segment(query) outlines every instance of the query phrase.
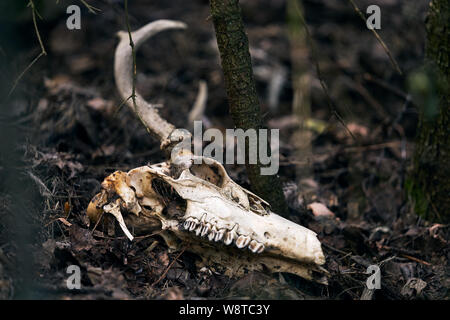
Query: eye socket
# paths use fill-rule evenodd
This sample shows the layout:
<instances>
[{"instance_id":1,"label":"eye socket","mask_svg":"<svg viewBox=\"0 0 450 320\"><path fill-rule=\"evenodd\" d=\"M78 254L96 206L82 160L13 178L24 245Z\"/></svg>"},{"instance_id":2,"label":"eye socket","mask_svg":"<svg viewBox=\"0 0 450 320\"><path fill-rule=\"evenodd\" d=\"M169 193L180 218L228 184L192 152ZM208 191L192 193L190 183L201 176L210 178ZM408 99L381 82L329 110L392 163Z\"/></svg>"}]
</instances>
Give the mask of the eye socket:
<instances>
[{"instance_id":1,"label":"eye socket","mask_svg":"<svg viewBox=\"0 0 450 320\"><path fill-rule=\"evenodd\" d=\"M172 186L161 178L155 178L151 180L152 189L165 201L163 202L169 201L178 200L176 199L181 198Z\"/></svg>"},{"instance_id":2,"label":"eye socket","mask_svg":"<svg viewBox=\"0 0 450 320\"><path fill-rule=\"evenodd\" d=\"M171 219L180 217L184 216L186 209L186 202L181 202L183 203L177 202L171 202L163 209L162 214L164 216Z\"/></svg>"},{"instance_id":3,"label":"eye socket","mask_svg":"<svg viewBox=\"0 0 450 320\"><path fill-rule=\"evenodd\" d=\"M142 207L148 211L151 212L153 209L151 206L147 205L143 205Z\"/></svg>"},{"instance_id":4,"label":"eye socket","mask_svg":"<svg viewBox=\"0 0 450 320\"><path fill-rule=\"evenodd\" d=\"M184 215L187 207L187 203L185 199L181 198L174 188L167 182L160 178L154 178L151 183L152 185L152 189L157 193L164 204L164 208L162 212L164 216L172 217Z\"/></svg>"}]
</instances>

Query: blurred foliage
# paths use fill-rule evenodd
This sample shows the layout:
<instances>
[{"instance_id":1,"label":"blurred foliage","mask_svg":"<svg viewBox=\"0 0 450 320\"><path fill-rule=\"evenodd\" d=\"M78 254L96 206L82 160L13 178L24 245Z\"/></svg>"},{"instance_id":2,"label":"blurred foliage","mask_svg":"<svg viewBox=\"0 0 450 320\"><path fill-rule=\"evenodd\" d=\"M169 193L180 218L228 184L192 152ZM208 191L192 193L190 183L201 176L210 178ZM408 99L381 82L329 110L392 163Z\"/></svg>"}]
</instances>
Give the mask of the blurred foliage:
<instances>
[{"instance_id":1,"label":"blurred foliage","mask_svg":"<svg viewBox=\"0 0 450 320\"><path fill-rule=\"evenodd\" d=\"M0 21L4 22L15 23L20 22L31 21L31 10L28 5L29 1L27 0L12 1L10 0L5 0L0 2ZM40 12L43 10L44 6L49 4L48 3L52 1L46 1L45 5L43 0L34 0L35 8Z\"/></svg>"},{"instance_id":2,"label":"blurred foliage","mask_svg":"<svg viewBox=\"0 0 450 320\"><path fill-rule=\"evenodd\" d=\"M422 110L425 120L432 120L439 114L439 83L436 74L437 71L430 65L425 65L425 66L410 73L407 78L407 82L408 92L410 92L414 101Z\"/></svg>"},{"instance_id":3,"label":"blurred foliage","mask_svg":"<svg viewBox=\"0 0 450 320\"><path fill-rule=\"evenodd\" d=\"M38 45L33 25L32 16L32 10L29 4L29 0L0 0L0 47L4 52L8 52L8 56L14 56L15 52L19 52L26 48L33 47ZM40 31L45 29L47 24L52 21L65 14L67 6L72 2L66 0L33 0L37 12L37 24ZM45 37L43 34L44 40L45 43Z\"/></svg>"},{"instance_id":4,"label":"blurred foliage","mask_svg":"<svg viewBox=\"0 0 450 320\"><path fill-rule=\"evenodd\" d=\"M303 9L300 4L298 0L288 0L287 3L286 14L287 26L289 33L290 37L297 37L301 35L303 35L304 31L303 28L304 28L301 17L300 18L299 12L303 13Z\"/></svg>"},{"instance_id":5,"label":"blurred foliage","mask_svg":"<svg viewBox=\"0 0 450 320\"><path fill-rule=\"evenodd\" d=\"M2 25L7 23L16 24L28 23L32 21L31 9L29 5L29 0L0 0L0 22ZM65 0L32 0L38 13L42 20L51 20L65 13L67 6L74 3L73 1ZM82 7L80 2L80 7Z\"/></svg>"}]
</instances>

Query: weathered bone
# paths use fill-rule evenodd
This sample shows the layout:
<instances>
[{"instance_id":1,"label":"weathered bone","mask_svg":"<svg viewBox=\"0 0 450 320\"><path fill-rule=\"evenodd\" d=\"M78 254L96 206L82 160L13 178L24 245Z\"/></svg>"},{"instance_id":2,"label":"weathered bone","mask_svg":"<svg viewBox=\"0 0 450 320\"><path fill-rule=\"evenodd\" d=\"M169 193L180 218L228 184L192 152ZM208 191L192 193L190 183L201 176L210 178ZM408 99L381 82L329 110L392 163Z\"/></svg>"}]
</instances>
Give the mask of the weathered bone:
<instances>
[{"instance_id":1,"label":"weathered bone","mask_svg":"<svg viewBox=\"0 0 450 320\"><path fill-rule=\"evenodd\" d=\"M93 199L88 208L88 215L94 222L99 218L99 210L112 213L117 217L117 213L112 211L104 199L116 199L113 204L114 209L123 208L125 223L134 229L139 227L139 220L134 219L135 215L158 220L162 229L171 239L175 249L180 249L180 245L173 238L189 243L188 250L202 256L204 264L227 261L226 256L233 256L232 261L237 260L244 269L255 270L262 270L264 266L272 272L290 272L312 280L314 271L324 271L317 266L325 262L321 247L315 233L272 212L264 201L233 182L226 173L221 164L211 159L206 159L212 168L220 168L224 170L211 170L212 175L205 178L196 176L193 172L199 171L195 164L186 169L177 178L170 176L170 162L134 168L127 173L117 171L105 179L102 192ZM172 198L165 192L173 192L179 199L170 201L177 208L172 212L167 209L167 201ZM248 206L242 204L239 198L232 196L239 193L247 195ZM217 186L207 180L222 181ZM125 234L131 238L128 229L124 229ZM265 214L261 214L261 210L265 210ZM223 186L229 186L226 191ZM121 220L118 220L122 228ZM129 194L134 193L134 197Z\"/></svg>"},{"instance_id":2,"label":"weathered bone","mask_svg":"<svg viewBox=\"0 0 450 320\"><path fill-rule=\"evenodd\" d=\"M91 221L97 222L104 211L114 216L129 239L134 239L128 227L137 232L148 232L157 229L163 230L160 234L171 249L179 250L183 247L199 256L203 265L219 265L227 275L238 275L248 270L267 270L273 272L288 272L323 283L327 281L322 275L327 273L321 266L325 261L320 242L313 231L292 222L270 211L270 206L267 202L235 183L228 175L223 165L211 158L194 156L189 151L181 149L174 156L176 160L135 168L126 173L118 170L103 181L101 192L94 197L87 208L87 213ZM184 138L185 133L160 118L152 105L146 102L138 95L136 101L138 110L134 110L145 124L162 142L163 147ZM127 98L131 92L131 51L126 33L118 32L121 39L116 51L115 64L116 83L123 98ZM149 37L160 31L171 28L185 28L183 23L161 19L131 33L137 46ZM134 104L128 103L131 108ZM200 158L201 162L194 161Z\"/></svg>"},{"instance_id":3,"label":"weathered bone","mask_svg":"<svg viewBox=\"0 0 450 320\"><path fill-rule=\"evenodd\" d=\"M126 100L128 105L138 116L147 128L149 132L153 133L159 140L165 139L171 134L175 127L160 117L155 107L149 103L139 94L135 93L136 110L134 110L134 104L131 98L133 90L132 78L133 64L132 50L130 46L129 35L126 31L119 31L117 34L120 40L115 52L115 58L114 71L116 84L122 99ZM131 33L136 51L144 41L152 36L162 31L172 29L182 29L187 28L185 24L181 22L168 20L157 20Z\"/></svg>"}]
</instances>

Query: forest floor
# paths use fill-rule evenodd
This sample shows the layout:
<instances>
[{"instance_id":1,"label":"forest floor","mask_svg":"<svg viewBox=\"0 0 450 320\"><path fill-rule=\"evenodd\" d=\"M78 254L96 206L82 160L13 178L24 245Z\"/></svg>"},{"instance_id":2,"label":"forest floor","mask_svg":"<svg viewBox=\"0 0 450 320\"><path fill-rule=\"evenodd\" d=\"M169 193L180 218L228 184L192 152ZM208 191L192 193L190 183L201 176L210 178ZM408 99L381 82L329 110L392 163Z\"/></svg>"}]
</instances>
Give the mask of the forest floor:
<instances>
[{"instance_id":1,"label":"forest floor","mask_svg":"<svg viewBox=\"0 0 450 320\"><path fill-rule=\"evenodd\" d=\"M113 239L99 230L93 233L86 216L86 208L90 200L100 189L100 182L111 173L165 160L157 141L151 138L128 108L118 108L121 102L113 79L113 62L117 31L126 29L123 1L92 1L102 11L95 15L82 8L82 29L70 32L66 27L65 1L60 1L59 9L43 8L38 26L48 53L27 71L10 98L2 104L0 119L2 129L0 163L0 298L91 299L229 299L362 299L448 299L450 283L449 226L424 221L415 215L404 191L405 180L409 171L417 127L417 110L423 101L414 95L414 79L427 79L424 71L425 21L428 1L375 0L382 10L382 27L380 33L404 74L398 75L386 53L347 1L329 0L304 0L306 19L317 49L313 55L305 45L307 58L303 68L309 79L311 114L303 127L292 106L296 88L292 81L298 57L288 34L285 0L241 1L249 39L263 115L268 127L280 129L280 174L290 209L289 218L317 232L326 256L325 268L330 272L327 286L318 284L287 274L250 273L237 279L209 270L198 270L188 254L171 253L159 236L140 237L131 242L121 235ZM137 56L137 89L150 101L161 105L160 114L180 128L188 127L187 116L196 98L200 79L208 84L208 100L203 120L205 127L234 128L229 113L208 1L142 1L130 2L130 22L133 30L155 19L181 20L189 26L188 30L160 33L141 47ZM5 36L10 35L11 47L1 44L2 94L4 98L15 78L40 51L31 19L4 20ZM65 283L68 265L80 265L83 274L81 290L68 290ZM381 267L381 290L366 291L367 269L371 264ZM319 81L314 59L319 63L323 79L347 129L333 115ZM243 165L226 165L229 175L243 187L250 189ZM311 210L310 203L321 203L330 210L325 216ZM269 93L275 76L283 80L276 95ZM362 11L375 1L359 0ZM298 146L299 131L308 143Z\"/></svg>"}]
</instances>

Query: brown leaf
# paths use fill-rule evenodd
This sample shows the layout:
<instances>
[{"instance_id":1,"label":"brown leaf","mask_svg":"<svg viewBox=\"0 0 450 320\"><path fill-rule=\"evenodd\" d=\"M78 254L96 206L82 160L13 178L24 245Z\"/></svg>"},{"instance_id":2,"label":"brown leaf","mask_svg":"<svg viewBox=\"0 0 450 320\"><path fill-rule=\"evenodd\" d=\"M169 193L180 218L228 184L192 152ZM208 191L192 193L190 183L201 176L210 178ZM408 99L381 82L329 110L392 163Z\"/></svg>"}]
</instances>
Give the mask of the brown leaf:
<instances>
[{"instance_id":1,"label":"brown leaf","mask_svg":"<svg viewBox=\"0 0 450 320\"><path fill-rule=\"evenodd\" d=\"M411 297L419 295L422 291L427 285L428 284L424 281L418 278L410 278L401 290L402 295L407 297Z\"/></svg>"},{"instance_id":2,"label":"brown leaf","mask_svg":"<svg viewBox=\"0 0 450 320\"><path fill-rule=\"evenodd\" d=\"M65 225L69 227L70 227L73 225L64 218L59 218L57 219Z\"/></svg>"},{"instance_id":3,"label":"brown leaf","mask_svg":"<svg viewBox=\"0 0 450 320\"><path fill-rule=\"evenodd\" d=\"M72 225L70 228L70 239L72 247L73 250L77 251L86 250L90 250L97 242L93 237L90 230L81 228L76 225Z\"/></svg>"},{"instance_id":4,"label":"brown leaf","mask_svg":"<svg viewBox=\"0 0 450 320\"><path fill-rule=\"evenodd\" d=\"M87 101L87 106L97 111L107 111L107 112L111 111L112 107L113 107L113 103L112 101L103 99L99 97L97 97Z\"/></svg>"},{"instance_id":5,"label":"brown leaf","mask_svg":"<svg viewBox=\"0 0 450 320\"><path fill-rule=\"evenodd\" d=\"M315 202L308 205L307 208L311 210L315 217L322 216L333 217L335 216L333 212L328 209L324 204L317 202Z\"/></svg>"}]
</instances>

